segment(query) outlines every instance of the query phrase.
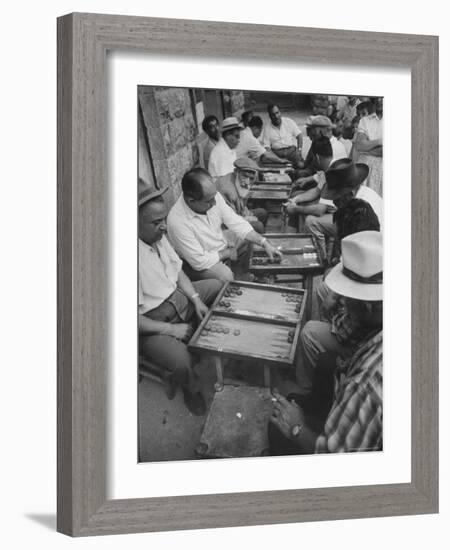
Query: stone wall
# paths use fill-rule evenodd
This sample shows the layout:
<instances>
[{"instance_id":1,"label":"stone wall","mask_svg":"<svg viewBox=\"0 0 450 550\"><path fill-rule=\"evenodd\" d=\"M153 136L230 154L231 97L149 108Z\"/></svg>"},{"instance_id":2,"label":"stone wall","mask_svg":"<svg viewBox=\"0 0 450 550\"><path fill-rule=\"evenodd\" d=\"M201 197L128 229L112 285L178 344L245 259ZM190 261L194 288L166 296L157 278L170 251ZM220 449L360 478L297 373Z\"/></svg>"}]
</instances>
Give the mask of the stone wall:
<instances>
[{"instance_id":1,"label":"stone wall","mask_svg":"<svg viewBox=\"0 0 450 550\"><path fill-rule=\"evenodd\" d=\"M155 177L158 187L169 186L169 190L165 197L170 207L178 197L181 192L181 180L184 173L198 163L198 147L196 141L197 131L190 98L189 89L146 86L140 86L138 92L144 129L147 137ZM143 178L145 170L144 165L139 167L139 174ZM151 181L147 182L151 185Z\"/></svg>"}]
</instances>

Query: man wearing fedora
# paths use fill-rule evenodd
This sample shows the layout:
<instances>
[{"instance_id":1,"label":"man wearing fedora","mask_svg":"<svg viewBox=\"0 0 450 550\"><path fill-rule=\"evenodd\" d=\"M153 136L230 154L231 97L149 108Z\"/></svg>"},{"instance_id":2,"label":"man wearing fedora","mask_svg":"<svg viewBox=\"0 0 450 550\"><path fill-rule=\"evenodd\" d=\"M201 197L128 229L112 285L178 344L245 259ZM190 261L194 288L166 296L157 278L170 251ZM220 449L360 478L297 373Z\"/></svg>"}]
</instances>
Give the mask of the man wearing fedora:
<instances>
[{"instance_id":1,"label":"man wearing fedora","mask_svg":"<svg viewBox=\"0 0 450 550\"><path fill-rule=\"evenodd\" d=\"M233 164L237 157L236 150L240 140L240 134L244 127L239 122L236 117L228 117L223 120L221 128L221 132L222 136L215 147L211 151L207 168L213 179L223 176L229 173L233 172L234 168Z\"/></svg>"},{"instance_id":2,"label":"man wearing fedora","mask_svg":"<svg viewBox=\"0 0 450 550\"><path fill-rule=\"evenodd\" d=\"M299 215L311 215L320 216L328 212L334 211L334 205L326 205L319 202L321 191L325 183L325 172L334 161L332 147L329 138L324 136L319 136L313 142L311 148L311 152L318 170L314 175L297 180L293 185L293 189L292 198L285 205L288 216L288 225L291 231L298 231L298 219Z\"/></svg>"},{"instance_id":3,"label":"man wearing fedora","mask_svg":"<svg viewBox=\"0 0 450 550\"><path fill-rule=\"evenodd\" d=\"M302 149L302 135L301 131L295 122L291 119L286 117L282 117L279 107L274 104L270 104L267 108L271 123L265 127L264 132L263 143L267 150L271 149L277 157L287 160L293 164L294 168L303 168L303 161L301 153Z\"/></svg>"},{"instance_id":4,"label":"man wearing fedora","mask_svg":"<svg viewBox=\"0 0 450 550\"><path fill-rule=\"evenodd\" d=\"M368 169L367 165L360 163L355 164L351 159L344 158L332 163L324 174L326 182L321 191L319 205L312 205L319 209L311 214L306 207L300 208L302 213L308 214L305 220L305 227L315 236L325 258L326 250L326 237L336 237L336 229L333 219L333 213L335 209L345 205L351 198L359 198L369 203L375 212L382 228L383 222L383 200L374 190L362 185L368 174Z\"/></svg>"},{"instance_id":5,"label":"man wearing fedora","mask_svg":"<svg viewBox=\"0 0 450 550\"><path fill-rule=\"evenodd\" d=\"M247 201L251 186L257 177L258 171L258 166L255 161L245 156L237 159L234 163L234 170L232 173L219 177L215 183L218 191L223 197L228 205L240 216L241 216L251 224L254 230L260 234L264 232L268 214L264 208L257 208L250 210L247 206Z\"/></svg>"},{"instance_id":6,"label":"man wearing fedora","mask_svg":"<svg viewBox=\"0 0 450 550\"><path fill-rule=\"evenodd\" d=\"M207 409L200 388L199 381L194 371L195 359L188 350L186 343L192 335L195 325L206 313L221 288L221 284L215 279L192 283L182 270L182 262L165 236L167 211L162 196L167 188L160 190L151 189L140 179L138 224L139 236L139 353L164 369L168 396L173 399L178 385L182 388L185 403L189 411L195 415L203 415Z\"/></svg>"},{"instance_id":7,"label":"man wearing fedora","mask_svg":"<svg viewBox=\"0 0 450 550\"><path fill-rule=\"evenodd\" d=\"M359 339L355 344L351 354L345 361L337 361L331 374L336 384L329 384L330 399L324 398L322 388L314 388L308 400L294 394L286 398L276 392L274 405L269 426L269 438L271 446L271 454L300 454L382 450L382 352L383 248L381 232L366 231L350 235L342 240L342 261L333 268L326 278L326 283L331 290L342 297L345 310L354 325L358 324L360 331ZM315 392L322 397L319 405L326 409L314 414L325 418L319 429L309 413Z\"/></svg>"},{"instance_id":8,"label":"man wearing fedora","mask_svg":"<svg viewBox=\"0 0 450 550\"><path fill-rule=\"evenodd\" d=\"M255 232L249 222L234 212L219 193L209 173L198 166L190 170L184 175L181 183L182 193L170 211L167 220L168 235L172 244L185 263L184 269L192 280L199 280L215 278L225 282L235 279L233 272L227 264L231 264L237 275L242 278L248 270L249 242L262 246L271 259L275 256L282 256L280 252L265 238Z\"/></svg>"}]
</instances>

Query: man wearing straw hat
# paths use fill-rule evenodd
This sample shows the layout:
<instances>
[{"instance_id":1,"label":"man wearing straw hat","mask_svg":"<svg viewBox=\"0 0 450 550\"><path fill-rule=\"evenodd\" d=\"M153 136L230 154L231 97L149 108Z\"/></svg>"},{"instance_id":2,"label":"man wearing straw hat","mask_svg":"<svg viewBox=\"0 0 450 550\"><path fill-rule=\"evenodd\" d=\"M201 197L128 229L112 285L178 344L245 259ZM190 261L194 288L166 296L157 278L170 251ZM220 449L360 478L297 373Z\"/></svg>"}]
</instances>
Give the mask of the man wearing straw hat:
<instances>
[{"instance_id":1,"label":"man wearing straw hat","mask_svg":"<svg viewBox=\"0 0 450 550\"><path fill-rule=\"evenodd\" d=\"M331 270L326 279L326 283L332 291L343 297L344 305L353 323L359 323L363 336L350 358L336 365L333 374L335 378L334 390L328 399L323 397L323 388L315 388L307 401L300 395L291 395L286 399L276 391L274 405L269 432L272 454L298 454L382 450L382 339L383 260L382 233L374 231L365 231L348 236L342 240L342 261ZM321 395L321 402L314 405L322 405L323 425L319 428L310 417L308 410L314 402L314 394ZM331 404L328 410L327 402Z\"/></svg>"},{"instance_id":2,"label":"man wearing straw hat","mask_svg":"<svg viewBox=\"0 0 450 550\"><path fill-rule=\"evenodd\" d=\"M168 397L173 399L178 385L182 388L185 405L193 415L203 415L207 409L200 388L199 381L194 371L194 358L188 350L186 344L193 332L195 325L206 313L221 287L219 280L204 280L193 284L182 270L182 262L165 236L167 211L162 196L167 189L153 190L140 179L139 200L139 353L163 368L166 373L165 378Z\"/></svg>"}]
</instances>

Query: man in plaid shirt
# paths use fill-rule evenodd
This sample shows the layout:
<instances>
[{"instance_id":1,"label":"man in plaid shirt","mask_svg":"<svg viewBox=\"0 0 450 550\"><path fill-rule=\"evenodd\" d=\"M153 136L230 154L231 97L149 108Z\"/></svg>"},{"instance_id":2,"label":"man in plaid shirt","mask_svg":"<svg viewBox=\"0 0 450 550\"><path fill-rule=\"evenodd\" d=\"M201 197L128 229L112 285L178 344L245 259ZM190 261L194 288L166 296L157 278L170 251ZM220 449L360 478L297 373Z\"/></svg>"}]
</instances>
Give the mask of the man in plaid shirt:
<instances>
[{"instance_id":1,"label":"man in plaid shirt","mask_svg":"<svg viewBox=\"0 0 450 550\"><path fill-rule=\"evenodd\" d=\"M368 331L350 358L341 362L334 371L335 383L331 408L325 412L326 417L320 430L309 419L304 409L302 396L295 396L289 400L277 393L269 428L269 436L272 454L290 454L382 450L382 261L382 234L374 231L364 231L345 238L342 242L342 261L327 275L326 282L332 291L343 297L343 303L348 313Z\"/></svg>"}]
</instances>

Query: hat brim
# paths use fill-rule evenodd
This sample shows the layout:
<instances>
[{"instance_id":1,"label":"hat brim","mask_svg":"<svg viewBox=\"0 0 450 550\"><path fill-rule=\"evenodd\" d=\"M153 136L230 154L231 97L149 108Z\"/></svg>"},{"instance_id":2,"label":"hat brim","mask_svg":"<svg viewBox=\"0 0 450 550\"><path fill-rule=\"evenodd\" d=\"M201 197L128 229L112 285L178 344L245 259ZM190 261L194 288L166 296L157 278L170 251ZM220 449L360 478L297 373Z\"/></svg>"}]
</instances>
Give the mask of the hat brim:
<instances>
[{"instance_id":1,"label":"hat brim","mask_svg":"<svg viewBox=\"0 0 450 550\"><path fill-rule=\"evenodd\" d=\"M221 129L222 132L224 132L232 130L237 129L241 131L243 131L245 128L243 126L239 125L231 125Z\"/></svg>"},{"instance_id":2,"label":"hat brim","mask_svg":"<svg viewBox=\"0 0 450 550\"><path fill-rule=\"evenodd\" d=\"M139 194L138 201L138 205L139 207L150 201L162 196L168 189L168 186L165 187L157 190L146 190L140 193Z\"/></svg>"},{"instance_id":3,"label":"hat brim","mask_svg":"<svg viewBox=\"0 0 450 550\"><path fill-rule=\"evenodd\" d=\"M344 275L343 270L343 265L342 261L330 271L325 280L326 285L333 291L338 294L346 297L364 301L383 301L383 283L371 284L358 282L351 279Z\"/></svg>"},{"instance_id":4,"label":"hat brim","mask_svg":"<svg viewBox=\"0 0 450 550\"><path fill-rule=\"evenodd\" d=\"M369 168L366 164L359 163L355 164L357 172L357 176L354 182L351 186L349 185L337 186L331 189L326 182L321 192L321 198L326 199L333 200L335 191L346 188L353 188L357 187L363 183L367 179L369 172Z\"/></svg>"}]
</instances>

